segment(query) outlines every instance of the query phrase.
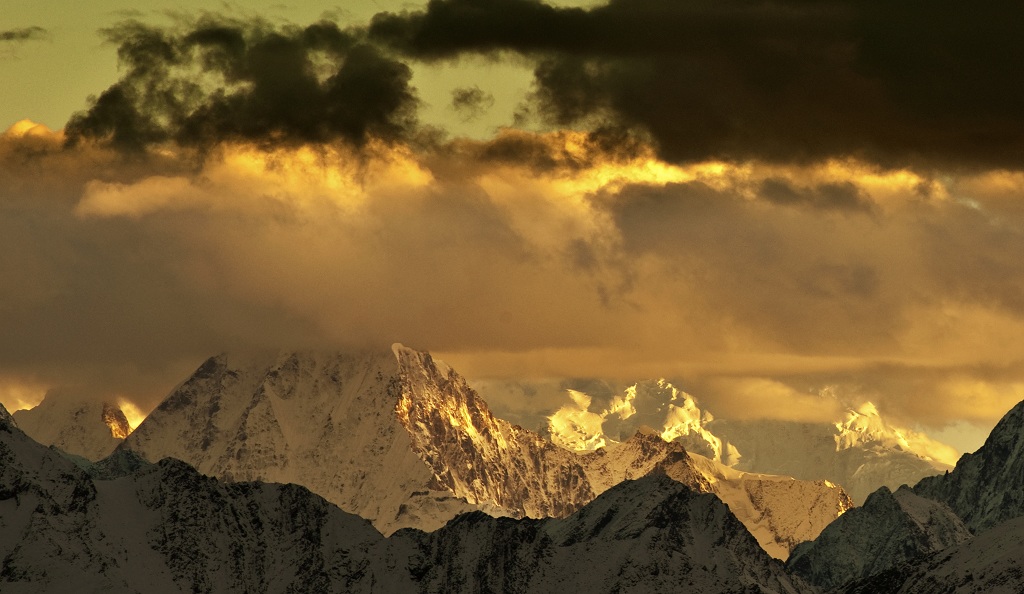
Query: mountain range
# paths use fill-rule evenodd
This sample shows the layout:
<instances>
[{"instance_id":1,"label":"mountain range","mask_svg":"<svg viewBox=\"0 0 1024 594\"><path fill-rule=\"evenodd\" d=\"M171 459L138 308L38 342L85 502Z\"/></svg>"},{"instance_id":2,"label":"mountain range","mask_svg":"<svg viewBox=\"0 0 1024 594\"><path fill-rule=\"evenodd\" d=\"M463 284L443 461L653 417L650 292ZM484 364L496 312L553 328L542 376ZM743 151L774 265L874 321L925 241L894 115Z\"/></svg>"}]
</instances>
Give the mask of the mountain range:
<instances>
[{"instance_id":1,"label":"mountain range","mask_svg":"<svg viewBox=\"0 0 1024 594\"><path fill-rule=\"evenodd\" d=\"M12 415L22 430L44 445L52 445L68 453L94 461L100 460L110 454L132 430L124 413L116 404L65 394L48 394L35 408L15 411Z\"/></svg>"},{"instance_id":2,"label":"mountain range","mask_svg":"<svg viewBox=\"0 0 1024 594\"><path fill-rule=\"evenodd\" d=\"M571 451L536 433L499 419L459 374L427 354L397 345L386 351L354 353L289 353L259 356L220 355L207 361L122 441L112 431L124 419L107 406L58 399L12 416L0 407L0 575L3 592L108 591L305 591L348 592L519 591L868 592L1024 592L1024 544L1020 524L1024 511L1024 402L1003 417L981 449L963 456L953 470L899 488L879 487L858 508L835 483L743 471L738 463L747 455L720 423L675 392L674 431L642 424L628 439L608 439L595 451ZM886 445L893 435L873 410L863 409L835 426L845 451L914 453L911 440ZM113 454L93 464L57 445L90 442L66 436L94 434L118 444ZM51 434L47 448L21 431L21 423Z\"/></svg>"},{"instance_id":3,"label":"mountain range","mask_svg":"<svg viewBox=\"0 0 1024 594\"><path fill-rule=\"evenodd\" d=\"M1019 531L1024 507L1024 401L1004 415L979 451L963 456L952 471L920 480L913 488L905 486L893 493L884 487L873 493L863 507L851 511L836 520L813 541L797 546L787 563L791 571L820 587L858 592L1024 592L1024 538Z\"/></svg>"},{"instance_id":4,"label":"mountain range","mask_svg":"<svg viewBox=\"0 0 1024 594\"><path fill-rule=\"evenodd\" d=\"M646 430L596 453L568 451L536 433L495 417L483 400L458 373L426 354L396 344L391 350L351 354L289 353L264 358L219 356L209 360L166 398L120 446L153 461L169 456L188 462L201 472L228 480L300 483L343 509L367 518L386 535L406 526L432 531L463 511L478 510L494 515L538 518L567 516L623 480L643 477L657 468L700 492L714 492L726 501L769 553L784 560L795 543L810 539L852 504L842 489L824 481L803 481L738 472L699 456L690 456L680 443L670 443Z\"/></svg>"},{"instance_id":5,"label":"mountain range","mask_svg":"<svg viewBox=\"0 0 1024 594\"><path fill-rule=\"evenodd\" d=\"M4 592L143 592L150 594L189 592L383 592L390 593L487 591L557 593L568 591L607 592L660 592L681 587L694 592L721 593L747 591L795 594L811 590L785 572L782 563L770 558L720 500L658 474L618 484L564 519L496 519L480 512L462 514L432 534L408 528L385 538L363 519L345 512L300 486L252 482L225 482L202 475L186 463L168 458L121 473L79 467L59 453L28 438L0 406L0 557L3 561L0 577Z\"/></svg>"},{"instance_id":6,"label":"mountain range","mask_svg":"<svg viewBox=\"0 0 1024 594\"><path fill-rule=\"evenodd\" d=\"M588 393L583 386L567 390L572 401L547 418L546 429L552 440L566 448L581 451L604 447L627 438L641 426L650 426L666 440L679 442L688 450L740 471L793 477L804 480L827 480L844 488L856 504L861 505L868 495L882 485L893 489L951 469L957 455L953 449L910 429L891 424L870 401L854 406L844 405L844 412L831 423L765 419L753 420L719 419L700 406L696 398L663 379L638 382L617 393L609 393L607 386L599 385L596 395Z\"/></svg>"}]
</instances>

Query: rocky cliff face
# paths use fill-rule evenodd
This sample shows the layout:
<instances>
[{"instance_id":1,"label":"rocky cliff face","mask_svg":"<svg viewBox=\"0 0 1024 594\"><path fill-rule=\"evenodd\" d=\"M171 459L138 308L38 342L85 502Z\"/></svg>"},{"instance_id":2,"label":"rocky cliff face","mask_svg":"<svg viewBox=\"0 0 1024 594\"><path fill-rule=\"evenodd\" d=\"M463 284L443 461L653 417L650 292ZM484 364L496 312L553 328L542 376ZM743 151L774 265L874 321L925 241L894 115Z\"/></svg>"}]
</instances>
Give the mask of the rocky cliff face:
<instances>
[{"instance_id":1,"label":"rocky cliff face","mask_svg":"<svg viewBox=\"0 0 1024 594\"><path fill-rule=\"evenodd\" d=\"M797 548L787 564L793 571L822 586L834 587L853 579L845 588L847 592L1024 592L1024 538L1020 537L1024 505L1024 401L1009 411L993 430L983 446L974 454L965 454L951 472L921 480L912 490L906 486L893 493L884 488L871 495L864 507L850 511L824 530L816 541Z\"/></svg>"},{"instance_id":2,"label":"rocky cliff face","mask_svg":"<svg viewBox=\"0 0 1024 594\"><path fill-rule=\"evenodd\" d=\"M448 367L434 362L431 355L398 347L395 352L399 363L400 395L395 409L397 419L406 430L420 459L429 467L438 486L474 504L492 504L507 510L517 516L542 517L567 515L594 498L595 494L577 457L538 435L493 416L484 401L469 387L464 379Z\"/></svg>"},{"instance_id":3,"label":"rocky cliff face","mask_svg":"<svg viewBox=\"0 0 1024 594\"><path fill-rule=\"evenodd\" d=\"M1024 401L1008 412L998 423L983 446L974 454L965 454L950 473L924 479L913 488L919 495L947 503L973 531L978 532L1010 519L1024 515Z\"/></svg>"},{"instance_id":4,"label":"rocky cliff face","mask_svg":"<svg viewBox=\"0 0 1024 594\"><path fill-rule=\"evenodd\" d=\"M106 478L96 478L52 450L35 443L0 414L0 522L1 589L26 593L100 591L262 593L309 592L385 592L397 594L446 591L565 592L659 592L666 591L799 593L808 591L759 548L745 528L714 495L700 493L658 474L621 483L565 519L530 520L495 519L478 512L460 517L435 534L406 529L386 539L363 520L342 511L300 486L255 483L225 483L202 475L182 462L167 458L155 464L134 463Z\"/></svg>"},{"instance_id":5,"label":"rocky cliff face","mask_svg":"<svg viewBox=\"0 0 1024 594\"><path fill-rule=\"evenodd\" d=\"M998 525L961 544L950 547L916 563L899 566L867 579L853 583L843 590L847 594L1016 594L1024 591L1024 518L1017 518Z\"/></svg>"},{"instance_id":6,"label":"rocky cliff face","mask_svg":"<svg viewBox=\"0 0 1024 594\"><path fill-rule=\"evenodd\" d=\"M817 538L796 548L786 564L789 569L809 582L825 589L833 589L853 581L879 574L904 564L917 561L931 554L970 539L971 533L959 518L945 505L916 495L906 486L894 492L883 486L870 496L863 506L849 511L824 529Z\"/></svg>"},{"instance_id":7,"label":"rocky cliff face","mask_svg":"<svg viewBox=\"0 0 1024 594\"><path fill-rule=\"evenodd\" d=\"M187 461L203 472L233 480L258 480L300 483L349 511L372 520L378 528L388 533L402 527L436 528L460 512L477 509L520 517L565 516L595 497L575 457L533 433L496 418L458 374L424 354L396 345L392 351L355 354L291 353L263 360L234 360L226 356L211 359L164 401L125 443L124 448L136 451L152 461L170 455Z\"/></svg>"}]
</instances>

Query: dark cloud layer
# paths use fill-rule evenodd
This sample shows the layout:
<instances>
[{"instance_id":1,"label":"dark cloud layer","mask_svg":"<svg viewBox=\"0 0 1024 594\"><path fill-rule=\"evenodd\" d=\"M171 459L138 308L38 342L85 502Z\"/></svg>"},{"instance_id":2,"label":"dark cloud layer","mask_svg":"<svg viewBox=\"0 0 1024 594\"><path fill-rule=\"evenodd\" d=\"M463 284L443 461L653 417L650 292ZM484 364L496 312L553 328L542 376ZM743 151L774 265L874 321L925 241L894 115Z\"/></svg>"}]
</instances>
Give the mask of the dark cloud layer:
<instances>
[{"instance_id":1,"label":"dark cloud layer","mask_svg":"<svg viewBox=\"0 0 1024 594\"><path fill-rule=\"evenodd\" d=\"M370 137L393 139L403 136L413 123L415 104L409 68L332 23L322 22L305 27L274 27L259 21L241 21L209 16L172 31L129 21L105 32L116 45L124 76L95 99L89 110L73 115L66 128L70 143L85 138L105 140L122 149L138 150L154 143L173 141L186 146L205 146L222 141L252 141L278 144L346 140L360 145Z\"/></svg>"},{"instance_id":2,"label":"dark cloud layer","mask_svg":"<svg viewBox=\"0 0 1024 594\"><path fill-rule=\"evenodd\" d=\"M1024 18L1024 5L1004 0L968 7L950 0L893 2L877 0L751 2L739 1L616 0L590 9L553 7L533 0L431 0L425 11L376 15L370 36L388 42L411 57L432 60L468 53L520 52L536 60L536 103L549 121L562 126L611 121L648 131L658 143L664 157L679 161L714 159L814 160L847 154L891 166L1010 166L1024 159L1024 46L1014 42Z\"/></svg>"}]
</instances>

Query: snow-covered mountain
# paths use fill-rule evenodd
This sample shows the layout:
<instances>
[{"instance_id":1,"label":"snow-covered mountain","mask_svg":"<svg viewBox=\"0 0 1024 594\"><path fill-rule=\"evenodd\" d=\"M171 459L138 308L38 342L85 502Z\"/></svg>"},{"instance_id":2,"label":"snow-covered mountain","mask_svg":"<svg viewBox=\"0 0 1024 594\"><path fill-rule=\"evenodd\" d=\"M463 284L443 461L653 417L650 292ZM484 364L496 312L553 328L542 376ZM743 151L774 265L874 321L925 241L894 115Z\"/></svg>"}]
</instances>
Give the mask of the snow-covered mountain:
<instances>
[{"instance_id":1,"label":"snow-covered mountain","mask_svg":"<svg viewBox=\"0 0 1024 594\"><path fill-rule=\"evenodd\" d=\"M592 450L625 440L641 426L650 426L667 441L679 441L690 451L744 472L786 476L804 480L824 480L843 486L858 505L879 486L895 488L950 469L958 453L952 448L911 430L891 424L870 402L848 409L834 423L816 423L779 420L732 420L715 418L709 411L701 408L694 397L663 380L638 382L617 393L602 393L599 398L580 390L567 390L570 400L547 418L547 431L555 443L572 450Z\"/></svg>"},{"instance_id":2,"label":"snow-covered mountain","mask_svg":"<svg viewBox=\"0 0 1024 594\"><path fill-rule=\"evenodd\" d=\"M922 496L945 502L958 514L973 531L978 532L1004 521L1024 515L1024 401L1011 409L997 424L982 447L974 453L962 456L954 470L946 474L924 479L914 487L915 492Z\"/></svg>"},{"instance_id":3,"label":"snow-covered mountain","mask_svg":"<svg viewBox=\"0 0 1024 594\"><path fill-rule=\"evenodd\" d=\"M500 504L471 489L484 486L465 477L476 470L463 464L434 469L423 460L421 443L416 443L401 418L424 407L451 412L451 407L439 402L461 388L460 378L447 376L427 358L397 345L393 350L349 354L327 353L292 353L263 357L236 357L223 355L209 359L146 418L122 446L152 461L170 456L186 461L201 472L230 480L293 483L305 486L345 510L371 520L384 534L408 526L433 530L461 512L479 509L501 514L549 511L533 499L551 491L537 484L548 477L543 472L521 479L536 490L517 502L502 496ZM466 410L436 422L417 416L407 425L425 432L444 431L444 439L501 434L482 424L490 421L488 412ZM565 500L589 501L594 495L581 484L578 496L567 495ZM469 422L453 426L460 418L481 423L479 427ZM408 368L419 363L430 366L429 370ZM448 448L438 437L437 448ZM417 381L417 393L409 386ZM567 464L566 477L573 471Z\"/></svg>"},{"instance_id":4,"label":"snow-covered mountain","mask_svg":"<svg viewBox=\"0 0 1024 594\"><path fill-rule=\"evenodd\" d=\"M128 591L158 594L188 592L347 592L410 593L484 591L555 593L571 592L659 592L663 591L801 593L809 589L786 574L781 563L771 559L715 495L697 493L678 482L658 474L620 483L567 518L540 520L495 519L478 512L461 516L434 534L407 529L385 539L366 521L346 513L299 486L255 483L226 483L204 476L180 461L165 459L155 464L131 464L135 467L99 480L54 451L31 440L0 413L0 550L2 591L29 593Z\"/></svg>"},{"instance_id":5,"label":"snow-covered mountain","mask_svg":"<svg viewBox=\"0 0 1024 594\"><path fill-rule=\"evenodd\" d=\"M784 477L740 472L701 455L688 453L679 442L666 442L656 430L642 427L634 436L622 443L614 443L595 451L582 454L581 460L589 481L595 491L600 493L621 481L638 478L653 472L662 473L700 492L713 493L724 501L770 555L783 561L788 557L792 548L801 542L813 539L830 523L852 506L852 501L842 488L825 481L802 481Z\"/></svg>"},{"instance_id":6,"label":"snow-covered mountain","mask_svg":"<svg viewBox=\"0 0 1024 594\"><path fill-rule=\"evenodd\" d=\"M444 571L434 570L422 584L429 592L493 592L562 594L566 592L763 592L806 592L809 588L785 574L781 563L768 557L728 508L714 495L697 493L678 482L658 473L617 484L579 511L564 519L532 520L494 519L478 513L461 516L434 534L410 533L420 541L423 569L448 566Z\"/></svg>"},{"instance_id":7,"label":"snow-covered mountain","mask_svg":"<svg viewBox=\"0 0 1024 594\"><path fill-rule=\"evenodd\" d=\"M725 443L739 451L740 457L734 468L746 471L785 475L803 479L823 479L842 485L858 505L864 502L868 495L883 485L893 490L904 484L914 484L924 477L938 474L951 468L952 449L913 431L893 425L884 419L873 405L866 403L859 407L847 409L842 418L831 424L768 420L748 421L716 420L709 424L709 429Z\"/></svg>"},{"instance_id":8,"label":"snow-covered mountain","mask_svg":"<svg viewBox=\"0 0 1024 594\"><path fill-rule=\"evenodd\" d=\"M893 493L883 487L871 495L863 507L849 511L826 528L814 542L799 546L786 564L791 570L817 585L834 588L852 579L857 580L845 588L851 592L1024 592L1024 539L1021 535L1024 504L1024 401L1015 406L999 422L978 452L964 455L951 472L921 480L914 488L903 487Z\"/></svg>"},{"instance_id":9,"label":"snow-covered mountain","mask_svg":"<svg viewBox=\"0 0 1024 594\"><path fill-rule=\"evenodd\" d=\"M556 444L573 451L590 451L626 440L643 427L646 432L654 431L666 441L681 443L687 451L728 464L734 464L739 454L706 428L715 419L708 411L700 409L692 396L680 390L664 379L635 382L621 393L612 396L602 405L594 406L592 396L579 390L567 389L571 402L547 418L547 432Z\"/></svg>"},{"instance_id":10,"label":"snow-covered mountain","mask_svg":"<svg viewBox=\"0 0 1024 594\"><path fill-rule=\"evenodd\" d=\"M1024 591L1024 517L1002 523L961 544L946 549L914 564L900 566L849 586L843 591L848 594L1018 594Z\"/></svg>"},{"instance_id":11,"label":"snow-covered mountain","mask_svg":"<svg viewBox=\"0 0 1024 594\"><path fill-rule=\"evenodd\" d=\"M66 452L94 461L107 457L130 433L131 428L125 415L117 405L92 399L78 398L69 394L58 394L48 393L40 404L31 409L17 411L12 415L19 428L38 442L56 447Z\"/></svg>"},{"instance_id":12,"label":"snow-covered mountain","mask_svg":"<svg viewBox=\"0 0 1024 594\"><path fill-rule=\"evenodd\" d=\"M435 529L459 513L477 508L497 516L564 517L625 478L638 478L675 460L671 476L698 490L717 493L739 512L741 519L775 557L785 558L794 544L811 538L850 505L843 491L825 483L774 482L704 464L699 471L680 444L670 445L657 435L642 434L599 455L567 451L535 433L494 417L484 402L460 375L428 355L397 345L391 351L357 354L288 354L257 360L220 356L210 360L176 390L144 421L123 446L153 461L169 455L187 461L205 473L229 479L298 483L351 512L370 519L386 535L402 527Z\"/></svg>"},{"instance_id":13,"label":"snow-covered mountain","mask_svg":"<svg viewBox=\"0 0 1024 594\"><path fill-rule=\"evenodd\" d=\"M903 486L894 493L884 486L871 494L863 506L851 510L826 527L817 538L796 548L786 564L789 569L809 582L826 589L833 589L852 581L875 575L902 564L918 560L931 554L970 539L972 535L960 519L944 504L915 495L909 487Z\"/></svg>"}]
</instances>

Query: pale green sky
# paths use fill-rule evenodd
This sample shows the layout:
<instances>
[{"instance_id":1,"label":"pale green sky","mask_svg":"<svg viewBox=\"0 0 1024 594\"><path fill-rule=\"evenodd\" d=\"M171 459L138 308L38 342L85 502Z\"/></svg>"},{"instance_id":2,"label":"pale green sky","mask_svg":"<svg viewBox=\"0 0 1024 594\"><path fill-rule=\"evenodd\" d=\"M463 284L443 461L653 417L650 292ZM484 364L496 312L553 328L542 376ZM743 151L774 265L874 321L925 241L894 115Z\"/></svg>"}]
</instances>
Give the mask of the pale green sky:
<instances>
[{"instance_id":1,"label":"pale green sky","mask_svg":"<svg viewBox=\"0 0 1024 594\"><path fill-rule=\"evenodd\" d=\"M396 0L350 0L342 4L315 2L282 2L275 0L244 0L217 3L199 0L185 0L148 2L142 10L134 0L5 0L0 20L0 32L36 26L49 32L45 39L0 43L0 132L21 119L30 119L56 129L62 127L71 114L86 107L88 96L100 93L117 79L116 48L104 42L99 30L129 17L155 22L168 21L167 11L192 13L204 10L258 15L269 20L307 24L326 16L343 24L364 24L377 12L418 8L422 4ZM423 122L444 125L452 134L486 137L496 127L509 124L516 108L530 88L531 69L508 61L496 62L479 59L458 63L414 64L414 84L423 103L420 113ZM466 122L450 107L452 89L474 85L495 97L494 105L487 112Z\"/></svg>"}]
</instances>

